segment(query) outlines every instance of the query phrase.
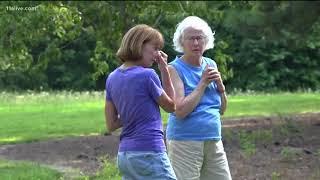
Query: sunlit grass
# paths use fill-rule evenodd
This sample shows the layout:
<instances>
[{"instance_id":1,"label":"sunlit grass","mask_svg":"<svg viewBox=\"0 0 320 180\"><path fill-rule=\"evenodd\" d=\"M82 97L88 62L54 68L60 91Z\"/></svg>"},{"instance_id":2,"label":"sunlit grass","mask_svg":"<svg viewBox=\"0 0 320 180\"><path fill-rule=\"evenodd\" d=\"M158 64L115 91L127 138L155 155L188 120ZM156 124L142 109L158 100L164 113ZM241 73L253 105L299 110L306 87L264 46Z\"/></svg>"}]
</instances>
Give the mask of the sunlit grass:
<instances>
[{"instance_id":1,"label":"sunlit grass","mask_svg":"<svg viewBox=\"0 0 320 180\"><path fill-rule=\"evenodd\" d=\"M107 157L102 157L101 160L103 163L102 169L95 174L96 175L90 176L82 176L76 179L79 180L89 180L87 179L94 180L104 180L108 179L113 180L121 180L121 175L119 170L117 167L114 159L111 159Z\"/></svg>"},{"instance_id":2,"label":"sunlit grass","mask_svg":"<svg viewBox=\"0 0 320 180\"><path fill-rule=\"evenodd\" d=\"M313 112L320 112L320 93L318 92L316 93L286 93L268 94L234 95L229 97L228 108L224 117L254 116L266 116L284 114L291 114Z\"/></svg>"},{"instance_id":3,"label":"sunlit grass","mask_svg":"<svg viewBox=\"0 0 320 180\"><path fill-rule=\"evenodd\" d=\"M3 180L34 180L38 179L49 180L56 180L61 178L62 174L56 171L40 165L35 163L25 162L13 162L5 160L0 160L0 179Z\"/></svg>"},{"instance_id":4,"label":"sunlit grass","mask_svg":"<svg viewBox=\"0 0 320 180\"><path fill-rule=\"evenodd\" d=\"M82 93L60 92L47 92L37 93L31 92L19 93L10 93L2 92L0 95L0 117L1 121L0 132L0 144L9 143L13 143L23 141L41 140L41 139L62 137L67 136L74 136L98 134L105 132L105 124L103 112L104 106L104 92L86 92Z\"/></svg>"},{"instance_id":5,"label":"sunlit grass","mask_svg":"<svg viewBox=\"0 0 320 180\"><path fill-rule=\"evenodd\" d=\"M99 135L106 131L103 111L104 107L104 92L85 92L81 93L73 92L48 92L36 93L32 92L14 93L2 92L0 95L0 144L7 144L36 141L53 138L63 138L67 136L82 136ZM228 108L224 118L246 116L263 116L292 114L310 112L320 112L320 92L312 93L285 93L267 94L266 93L229 95L228 100ZM0 160L0 179L61 179L62 175L56 171L47 168L34 163L20 162L9 162L4 160ZM105 164L103 169L93 176L79 176L79 179L121 179L119 172L114 162L104 161ZM167 123L168 113L161 111L163 122Z\"/></svg>"},{"instance_id":6,"label":"sunlit grass","mask_svg":"<svg viewBox=\"0 0 320 180\"><path fill-rule=\"evenodd\" d=\"M20 141L24 138L21 137L10 137L6 138L0 138L0 142L7 143L13 142Z\"/></svg>"},{"instance_id":7,"label":"sunlit grass","mask_svg":"<svg viewBox=\"0 0 320 180\"><path fill-rule=\"evenodd\" d=\"M51 138L62 138L66 136L81 136L103 134L106 130L104 116L104 92L68 92L64 91L60 92L45 92L37 93L30 91L31 92L13 93L4 92L0 93L0 119L1 123L0 130L0 144L3 144L34 141ZM302 113L309 112L320 112L320 92L315 93L285 93L267 94L263 93L257 94L252 94L230 95L228 98L228 107L226 113L223 118L246 116L266 116L284 114ZM167 123L168 113L161 111L163 123Z\"/></svg>"}]
</instances>

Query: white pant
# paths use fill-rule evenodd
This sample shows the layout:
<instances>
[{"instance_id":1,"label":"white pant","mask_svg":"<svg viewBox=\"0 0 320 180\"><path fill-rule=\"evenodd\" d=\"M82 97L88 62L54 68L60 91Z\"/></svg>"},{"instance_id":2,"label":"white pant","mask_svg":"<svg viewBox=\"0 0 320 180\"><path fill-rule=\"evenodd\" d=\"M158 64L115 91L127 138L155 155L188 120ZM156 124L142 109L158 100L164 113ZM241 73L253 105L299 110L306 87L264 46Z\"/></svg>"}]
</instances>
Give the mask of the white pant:
<instances>
[{"instance_id":1,"label":"white pant","mask_svg":"<svg viewBox=\"0 0 320 180\"><path fill-rule=\"evenodd\" d=\"M168 140L167 143L168 151L168 155L178 180L232 180L231 176L226 155L223 145L222 141L184 141Z\"/></svg>"}]
</instances>

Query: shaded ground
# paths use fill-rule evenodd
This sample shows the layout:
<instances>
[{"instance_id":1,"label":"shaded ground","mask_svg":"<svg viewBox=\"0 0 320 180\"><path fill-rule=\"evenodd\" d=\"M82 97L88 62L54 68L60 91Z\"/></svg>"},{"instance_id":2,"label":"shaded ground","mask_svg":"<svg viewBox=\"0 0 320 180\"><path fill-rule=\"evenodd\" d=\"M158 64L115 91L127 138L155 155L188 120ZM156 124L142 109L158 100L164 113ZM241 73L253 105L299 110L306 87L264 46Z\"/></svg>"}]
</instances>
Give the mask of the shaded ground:
<instances>
[{"instance_id":1,"label":"shaded ground","mask_svg":"<svg viewBox=\"0 0 320 180\"><path fill-rule=\"evenodd\" d=\"M223 120L224 142L233 179L248 180L259 179L320 179L320 113L316 114L308 114L285 117L270 117L264 118L258 117L237 119L233 121ZM28 160L46 164L62 171L71 172L68 170L77 169L86 174L92 174L98 170L102 164L101 158L106 156L115 157L119 141L117 135L109 136L97 136L70 138L13 145L4 145L0 146L0 158L15 160Z\"/></svg>"}]
</instances>

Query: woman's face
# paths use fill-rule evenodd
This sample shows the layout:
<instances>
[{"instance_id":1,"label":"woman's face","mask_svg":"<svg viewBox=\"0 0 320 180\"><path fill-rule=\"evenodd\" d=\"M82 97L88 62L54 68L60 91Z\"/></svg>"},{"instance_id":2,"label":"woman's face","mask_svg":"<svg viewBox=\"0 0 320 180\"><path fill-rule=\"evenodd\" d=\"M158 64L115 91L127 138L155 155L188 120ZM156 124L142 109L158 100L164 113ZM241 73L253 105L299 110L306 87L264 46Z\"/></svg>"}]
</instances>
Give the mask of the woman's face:
<instances>
[{"instance_id":1,"label":"woman's face","mask_svg":"<svg viewBox=\"0 0 320 180\"><path fill-rule=\"evenodd\" d=\"M141 63L143 64L140 64L144 67L151 67L155 61L156 55L157 57L158 51L161 49L155 44L157 43L155 43L151 41L152 42L145 43L142 48L142 59Z\"/></svg>"},{"instance_id":2,"label":"woman's face","mask_svg":"<svg viewBox=\"0 0 320 180\"><path fill-rule=\"evenodd\" d=\"M206 40L205 34L200 30L195 29L191 27L186 29L185 28L182 38L182 45L184 50L184 54L187 56L193 56L200 57L203 55L205 46Z\"/></svg>"}]
</instances>

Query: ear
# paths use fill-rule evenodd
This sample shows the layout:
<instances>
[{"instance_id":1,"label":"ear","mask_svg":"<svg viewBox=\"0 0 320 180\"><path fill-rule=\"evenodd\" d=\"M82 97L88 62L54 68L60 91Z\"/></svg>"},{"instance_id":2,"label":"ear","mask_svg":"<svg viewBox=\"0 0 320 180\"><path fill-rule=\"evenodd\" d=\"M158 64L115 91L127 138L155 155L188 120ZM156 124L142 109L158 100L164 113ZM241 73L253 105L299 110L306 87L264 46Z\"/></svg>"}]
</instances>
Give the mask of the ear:
<instances>
[{"instance_id":1,"label":"ear","mask_svg":"<svg viewBox=\"0 0 320 180\"><path fill-rule=\"evenodd\" d=\"M183 51L184 48L184 39L182 34L179 39L179 40L180 45Z\"/></svg>"}]
</instances>

